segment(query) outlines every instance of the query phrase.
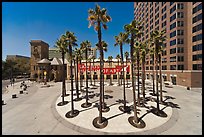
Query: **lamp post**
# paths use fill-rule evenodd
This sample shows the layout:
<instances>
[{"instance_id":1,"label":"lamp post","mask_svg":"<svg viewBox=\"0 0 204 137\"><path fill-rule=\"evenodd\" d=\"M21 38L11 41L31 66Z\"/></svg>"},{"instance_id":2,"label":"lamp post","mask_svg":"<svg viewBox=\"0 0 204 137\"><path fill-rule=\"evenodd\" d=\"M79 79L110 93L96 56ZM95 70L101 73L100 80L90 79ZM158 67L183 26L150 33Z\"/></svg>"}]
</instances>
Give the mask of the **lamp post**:
<instances>
[{"instance_id":1,"label":"lamp post","mask_svg":"<svg viewBox=\"0 0 204 137\"><path fill-rule=\"evenodd\" d=\"M44 85L46 85L47 84L46 79L47 72L45 70L44 73Z\"/></svg>"}]
</instances>

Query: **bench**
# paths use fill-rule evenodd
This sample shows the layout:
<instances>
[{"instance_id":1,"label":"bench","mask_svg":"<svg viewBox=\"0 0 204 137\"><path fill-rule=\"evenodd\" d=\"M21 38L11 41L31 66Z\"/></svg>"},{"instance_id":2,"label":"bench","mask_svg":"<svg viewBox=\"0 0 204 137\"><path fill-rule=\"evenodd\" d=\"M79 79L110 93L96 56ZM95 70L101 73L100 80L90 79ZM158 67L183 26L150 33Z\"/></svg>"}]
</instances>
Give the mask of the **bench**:
<instances>
[{"instance_id":1,"label":"bench","mask_svg":"<svg viewBox=\"0 0 204 137\"><path fill-rule=\"evenodd\" d=\"M13 93L12 98L17 98L16 94L14 94Z\"/></svg>"},{"instance_id":2,"label":"bench","mask_svg":"<svg viewBox=\"0 0 204 137\"><path fill-rule=\"evenodd\" d=\"M22 90L18 92L21 94L23 94L23 90Z\"/></svg>"}]
</instances>

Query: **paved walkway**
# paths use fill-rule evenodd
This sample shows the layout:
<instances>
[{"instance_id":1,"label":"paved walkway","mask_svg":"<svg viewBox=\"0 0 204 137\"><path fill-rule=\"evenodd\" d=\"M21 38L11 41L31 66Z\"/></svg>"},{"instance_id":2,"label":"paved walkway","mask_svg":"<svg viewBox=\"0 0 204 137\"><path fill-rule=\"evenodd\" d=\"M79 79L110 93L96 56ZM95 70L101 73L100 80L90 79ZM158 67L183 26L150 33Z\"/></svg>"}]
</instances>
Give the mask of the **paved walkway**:
<instances>
[{"instance_id":1,"label":"paved walkway","mask_svg":"<svg viewBox=\"0 0 204 137\"><path fill-rule=\"evenodd\" d=\"M5 100L6 105L2 105L2 134L70 134L74 135L87 134L169 134L190 134L194 135L198 134L202 134L202 89L196 89L196 92L192 90L186 90L186 88L179 86L175 86L172 88L163 88L164 92L163 91L164 98L167 102L171 102L168 107L160 104L160 108L167 114L166 118L159 117L151 113L147 113L147 111L151 106L156 108L156 104L153 100L146 103L147 108L142 107L138 107L140 110L138 116L142 118L146 124L146 127L142 129L138 129L131 126L127 120L129 116L133 116L133 113L129 114L120 112L117 107L123 104L117 103L118 99L123 99L122 86L110 86L106 85L105 90L109 89L113 91L112 93L105 92L106 98L105 100L108 106L110 106L110 111L102 114L108 119L108 125L103 129L95 129L92 124L93 119L99 115L96 105L98 98L99 88L95 89L91 89L89 94L92 98L88 101L92 102L92 107L88 108L82 108L81 104L85 102L85 99L74 103L74 108L80 111L79 115L74 118L66 118L65 115L70 109L71 105L70 100L70 96L66 96L65 100L70 102L64 106L55 105L61 101L61 83L55 83L49 82L50 87L43 87L43 84L35 83L29 83L30 86L24 94L18 94L18 83L12 90L12 87L8 88L8 92L2 94L2 99ZM128 105L132 105L132 92L131 88L127 88L126 90ZM12 92L17 92L17 98L13 99L11 97ZM67 85L67 90L70 95L70 82ZM146 96L150 96L147 89ZM85 93L82 93L80 96L84 97Z\"/></svg>"}]
</instances>

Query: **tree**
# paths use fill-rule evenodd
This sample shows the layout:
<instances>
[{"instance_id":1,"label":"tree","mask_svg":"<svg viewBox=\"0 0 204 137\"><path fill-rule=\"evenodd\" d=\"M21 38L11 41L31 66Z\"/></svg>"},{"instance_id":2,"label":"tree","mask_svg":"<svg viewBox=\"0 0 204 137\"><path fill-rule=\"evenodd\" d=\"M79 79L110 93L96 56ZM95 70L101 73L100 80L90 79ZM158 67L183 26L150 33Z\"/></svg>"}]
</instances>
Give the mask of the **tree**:
<instances>
[{"instance_id":1,"label":"tree","mask_svg":"<svg viewBox=\"0 0 204 137\"><path fill-rule=\"evenodd\" d=\"M120 46L121 60L121 64L123 72L122 70L122 72L123 76L122 74L123 78L123 92L124 102L124 106L120 106L119 109L124 112L129 111L129 107L126 106L126 102L125 87L125 79L124 75L125 77L124 66L123 51L123 44L128 43L128 35L129 34L125 33L120 32L118 36L115 36L115 42L114 46L118 46L116 45Z\"/></svg>"},{"instance_id":2,"label":"tree","mask_svg":"<svg viewBox=\"0 0 204 137\"><path fill-rule=\"evenodd\" d=\"M118 61L118 66L119 68L119 63L121 58L119 54L118 55L117 53L116 58ZM118 79L118 86L120 86L120 82L119 71L118 72L118 77L117 75Z\"/></svg>"},{"instance_id":3,"label":"tree","mask_svg":"<svg viewBox=\"0 0 204 137\"><path fill-rule=\"evenodd\" d=\"M92 60L93 60L93 69L95 67L95 60L96 59L95 56L92 56ZM94 75L93 74L94 86L95 86L95 78L94 77L95 76L95 73L94 73ZM94 72L95 72L95 71Z\"/></svg>"},{"instance_id":4,"label":"tree","mask_svg":"<svg viewBox=\"0 0 204 137\"><path fill-rule=\"evenodd\" d=\"M128 42L130 43L130 47L131 63L131 67L132 79L133 95L133 100L134 106L133 104L134 110L134 116L129 117L128 120L131 125L138 128L142 128L145 127L145 124L143 120L141 119L139 120L137 116L136 97L135 99L135 85L134 76L135 78L133 68L134 67L133 64L133 55L134 41L135 39L140 37L142 33L141 31L142 27L140 22L138 22L135 20L134 19L131 23L124 26L125 32L127 32L128 33L130 38L129 37Z\"/></svg>"},{"instance_id":5,"label":"tree","mask_svg":"<svg viewBox=\"0 0 204 137\"><path fill-rule=\"evenodd\" d=\"M126 63L126 67L127 65L129 54L130 53L126 51L125 53ZM128 82L127 73L126 76L127 86L128 88Z\"/></svg>"},{"instance_id":6,"label":"tree","mask_svg":"<svg viewBox=\"0 0 204 137\"><path fill-rule=\"evenodd\" d=\"M96 117L94 120L94 126L97 128L103 128L107 126L108 122L103 116L102 118L102 73L103 69L102 58L102 54L103 50L101 44L102 37L101 28L101 24L106 31L107 27L106 23L110 22L111 21L111 17L107 14L107 10L104 8L101 9L99 5L96 5L95 9L89 9L88 11L89 17L88 15L89 27L94 26L95 31L97 31L98 37L98 41L100 52L100 104L99 117ZM97 122L98 120L99 124L97 124Z\"/></svg>"},{"instance_id":7,"label":"tree","mask_svg":"<svg viewBox=\"0 0 204 137\"><path fill-rule=\"evenodd\" d=\"M113 57L112 56L108 56L108 58L110 69L112 66L112 61ZM112 77L110 73L110 85L114 85L112 83Z\"/></svg>"},{"instance_id":8,"label":"tree","mask_svg":"<svg viewBox=\"0 0 204 137\"><path fill-rule=\"evenodd\" d=\"M158 32L160 31L156 30L151 34L152 41L155 47L155 57L156 73L156 87L157 103L157 109L156 114L160 116L162 115L162 112L159 107L159 100L158 85L158 64L159 52L161 48L161 46L165 40L165 35L164 37L165 31ZM162 94L161 92L163 91L160 91L160 95Z\"/></svg>"},{"instance_id":9,"label":"tree","mask_svg":"<svg viewBox=\"0 0 204 137\"><path fill-rule=\"evenodd\" d=\"M90 50L91 46L91 45L90 41L86 40L87 41L83 41L80 45L81 45L81 49L84 51L85 51L86 65L86 102L81 105L83 108L86 108L91 106L93 104L89 102L88 101L88 80L87 67L88 67L87 62L88 58L87 53L88 55L88 50Z\"/></svg>"},{"instance_id":10,"label":"tree","mask_svg":"<svg viewBox=\"0 0 204 137\"><path fill-rule=\"evenodd\" d=\"M74 109L73 94L73 73L72 58L72 48L75 46L77 46L77 39L73 32L67 31L66 32L66 33L62 35L63 40L66 41L66 45L68 46L68 51L70 59L70 63L71 79L71 111L67 112L66 115L67 118L72 118L78 115L79 113L79 111Z\"/></svg>"},{"instance_id":11,"label":"tree","mask_svg":"<svg viewBox=\"0 0 204 137\"><path fill-rule=\"evenodd\" d=\"M143 101L145 101L145 70L146 56L148 53L149 49L148 45L149 47L149 42L147 41L142 43L141 44L141 48L140 46L141 50L142 65L142 87Z\"/></svg>"},{"instance_id":12,"label":"tree","mask_svg":"<svg viewBox=\"0 0 204 137\"><path fill-rule=\"evenodd\" d=\"M65 54L68 52L67 45L66 41L62 38L62 36L58 39L57 40L55 46L58 50L60 53L61 51L62 61L63 66L62 69L62 77L63 75L62 80L62 102L57 105L61 105L60 106L67 104L69 102L65 101L67 102L64 101L64 97L66 93L65 79L64 70L65 65L64 62Z\"/></svg>"}]
</instances>

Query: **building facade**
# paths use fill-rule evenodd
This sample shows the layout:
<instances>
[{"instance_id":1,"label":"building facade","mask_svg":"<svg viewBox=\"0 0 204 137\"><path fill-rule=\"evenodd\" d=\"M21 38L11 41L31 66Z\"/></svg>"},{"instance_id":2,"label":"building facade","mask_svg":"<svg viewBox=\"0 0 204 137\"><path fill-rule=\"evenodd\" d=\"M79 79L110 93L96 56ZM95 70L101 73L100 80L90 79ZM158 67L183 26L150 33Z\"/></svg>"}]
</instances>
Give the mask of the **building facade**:
<instances>
[{"instance_id":1,"label":"building facade","mask_svg":"<svg viewBox=\"0 0 204 137\"><path fill-rule=\"evenodd\" d=\"M7 55L6 60L11 60L22 59L26 59L28 62L30 59L30 57L19 55Z\"/></svg>"},{"instance_id":2,"label":"building facade","mask_svg":"<svg viewBox=\"0 0 204 137\"><path fill-rule=\"evenodd\" d=\"M164 49L162 56L162 75L164 81L170 81L176 85L180 85L190 87L202 87L202 2L134 2L134 19L138 21L142 22L143 29L144 35L138 41L144 41L150 38L151 33L155 30L159 30L160 31L164 30L166 31L165 35L167 39L163 45ZM147 78L151 79L153 67L153 65L150 56L147 56L146 63L146 74Z\"/></svg>"}]
</instances>

